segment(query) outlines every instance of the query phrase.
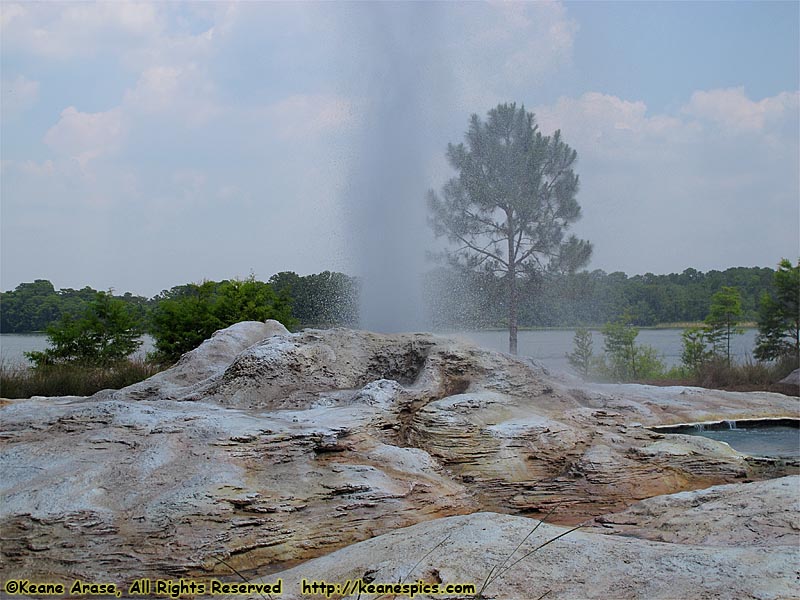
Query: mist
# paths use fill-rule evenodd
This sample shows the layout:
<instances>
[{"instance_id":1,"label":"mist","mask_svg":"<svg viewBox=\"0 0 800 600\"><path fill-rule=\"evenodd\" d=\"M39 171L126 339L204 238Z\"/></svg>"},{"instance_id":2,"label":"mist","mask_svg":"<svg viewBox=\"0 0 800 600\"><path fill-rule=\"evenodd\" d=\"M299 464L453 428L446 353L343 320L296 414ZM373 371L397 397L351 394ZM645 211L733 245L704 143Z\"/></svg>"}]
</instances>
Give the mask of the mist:
<instances>
[{"instance_id":1,"label":"mist","mask_svg":"<svg viewBox=\"0 0 800 600\"><path fill-rule=\"evenodd\" d=\"M391 332L427 329L429 325L422 295L422 273L430 267L426 255L434 241L426 220L425 192L434 184L429 180L430 164L437 152L443 155L444 147L438 148L435 136L437 131L436 115L447 106L449 94L446 76L438 66L443 50L438 33L442 18L441 5L393 4L361 4L344 26L344 31L353 36L358 50L355 63L359 71L356 95L371 98L364 106L351 158L349 175L343 192L356 269L361 281L361 327L374 331Z\"/></svg>"}]
</instances>

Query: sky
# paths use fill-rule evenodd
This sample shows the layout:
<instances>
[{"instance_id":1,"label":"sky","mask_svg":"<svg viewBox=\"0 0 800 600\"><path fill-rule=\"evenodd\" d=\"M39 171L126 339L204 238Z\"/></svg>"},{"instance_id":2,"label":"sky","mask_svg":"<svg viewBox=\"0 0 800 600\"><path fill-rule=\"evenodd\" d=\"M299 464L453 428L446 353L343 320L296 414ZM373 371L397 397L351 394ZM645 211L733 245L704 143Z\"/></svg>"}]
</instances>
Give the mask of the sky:
<instances>
[{"instance_id":1,"label":"sky","mask_svg":"<svg viewBox=\"0 0 800 600\"><path fill-rule=\"evenodd\" d=\"M57 288L87 286L149 296L183 283L253 275L265 280L280 270L307 274L333 269L357 275L388 271L396 279L425 267L425 253L433 244L425 213L425 193L455 175L445 160L446 144L462 142L471 113L483 116L501 101L524 104L545 134L560 129L564 140L577 151L582 217L572 231L595 245L589 268L638 274L777 265L782 256L796 261L800 251L800 2L279 3L275 2L0 3L0 100L0 289L9 291L22 282L49 278Z\"/></svg>"}]
</instances>

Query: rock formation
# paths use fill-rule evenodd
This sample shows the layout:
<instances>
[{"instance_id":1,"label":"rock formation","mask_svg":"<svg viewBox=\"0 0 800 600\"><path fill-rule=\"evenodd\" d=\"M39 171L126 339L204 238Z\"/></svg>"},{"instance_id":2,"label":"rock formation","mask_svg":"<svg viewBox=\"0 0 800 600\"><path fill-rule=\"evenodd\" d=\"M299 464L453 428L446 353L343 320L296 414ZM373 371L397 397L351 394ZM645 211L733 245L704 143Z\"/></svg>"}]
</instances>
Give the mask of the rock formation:
<instances>
[{"instance_id":1,"label":"rock formation","mask_svg":"<svg viewBox=\"0 0 800 600\"><path fill-rule=\"evenodd\" d=\"M655 433L648 426L712 420L798 416L797 400L778 394L721 392L701 389L585 384L521 360L429 334L382 335L341 329L290 334L276 323L241 323L219 332L169 370L124 390L102 392L88 398L38 398L7 402L0 411L1 528L3 576L43 580L128 581L133 578L226 577L236 572L267 574L367 539L368 546L404 527L428 543L453 527L484 527L498 540L474 566L489 566L537 517L566 526L605 515L595 530L652 539L653 507L636 514L635 527L608 516L647 498L728 483L765 479L799 472L797 462L747 457L718 442L698 437ZM637 552L636 565L653 576L669 562L656 542L625 540L592 532L574 532L568 546L551 544L548 553L597 544L622 565ZM758 567L773 559L772 571L783 569L786 551L744 547L724 553L682 541L678 554L717 565L723 574L709 591L736 579L732 570L737 559ZM468 575L446 567L443 555L435 568L449 582ZM588 561L568 568L588 582ZM482 550L468 545L452 548L471 557ZM552 575L545 584L568 595ZM776 589L786 590L787 575L780 575ZM460 517L481 511L511 514ZM557 535L558 528L541 527L542 535ZM400 573L399 563L385 571L387 577ZM736 515L733 503L718 510ZM756 579L740 589L757 589ZM766 495L784 493L765 486Z\"/></svg>"},{"instance_id":2,"label":"rock formation","mask_svg":"<svg viewBox=\"0 0 800 600\"><path fill-rule=\"evenodd\" d=\"M716 538L711 544L690 533L682 543L664 543L553 526L518 516L484 513L445 518L399 530L359 543L285 571L269 575L253 581L282 581L286 587L285 598L300 598L302 579L354 585L357 580L379 583L473 583L485 598L567 598L571 599L646 598L786 598L797 597L796 567L799 559L797 510L789 523L783 523L755 544L752 536L729 529L729 539ZM755 484L738 484L746 489L733 491L710 487L712 493L734 502L734 496L764 494L762 504L769 512L779 510L777 498ZM686 492L680 500L694 502L697 492ZM788 485L796 488L800 481L795 476ZM713 526L713 521L702 524L707 533ZM644 522L640 533L653 533ZM663 504L668 505L674 496L663 496Z\"/></svg>"},{"instance_id":3,"label":"rock formation","mask_svg":"<svg viewBox=\"0 0 800 600\"><path fill-rule=\"evenodd\" d=\"M800 369L795 369L795 370L775 384L771 389L777 392L789 395L800 396Z\"/></svg>"}]
</instances>

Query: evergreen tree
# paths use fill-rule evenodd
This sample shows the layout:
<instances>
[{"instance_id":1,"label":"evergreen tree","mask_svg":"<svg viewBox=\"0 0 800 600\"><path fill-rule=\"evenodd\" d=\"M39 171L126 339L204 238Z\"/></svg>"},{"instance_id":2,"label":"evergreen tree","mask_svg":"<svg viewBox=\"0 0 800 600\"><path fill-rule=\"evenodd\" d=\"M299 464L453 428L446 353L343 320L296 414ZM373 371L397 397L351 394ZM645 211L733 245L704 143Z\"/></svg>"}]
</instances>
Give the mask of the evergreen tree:
<instances>
[{"instance_id":1,"label":"evergreen tree","mask_svg":"<svg viewBox=\"0 0 800 600\"><path fill-rule=\"evenodd\" d=\"M664 371L664 363L658 355L657 351L651 346L635 344L639 330L631 324L632 316L627 312L614 322L606 323L602 330L606 355L600 359L598 366L599 373L607 378L617 381L633 381L645 379L656 378L662 375Z\"/></svg>"},{"instance_id":2,"label":"evergreen tree","mask_svg":"<svg viewBox=\"0 0 800 600\"><path fill-rule=\"evenodd\" d=\"M771 360L787 356L793 356L796 362L800 364L800 259L795 267L788 259L782 259L774 276L773 282L775 294L764 293L761 299L758 325L759 329L754 356L761 360Z\"/></svg>"},{"instance_id":3,"label":"evergreen tree","mask_svg":"<svg viewBox=\"0 0 800 600\"><path fill-rule=\"evenodd\" d=\"M535 123L533 114L513 103L500 105L489 111L486 123L473 113L466 136L466 144L448 145L447 158L458 174L443 187L441 196L432 190L428 194L430 221L437 236L446 236L457 248L444 254L452 263L501 276L505 280L508 302L509 351L516 355L519 300L518 277L549 271L573 271L588 262L592 248L590 244L573 236L565 237L565 231L580 217L580 207L577 201L578 178L573 169L578 154L563 141L559 130L551 136L542 135Z\"/></svg>"},{"instance_id":4,"label":"evergreen tree","mask_svg":"<svg viewBox=\"0 0 800 600\"><path fill-rule=\"evenodd\" d=\"M714 352L717 356L725 357L729 367L731 363L731 339L733 335L742 334L743 330L737 326L742 317L741 298L739 291L735 288L725 286L712 296L710 311L706 319L707 338L711 344Z\"/></svg>"},{"instance_id":5,"label":"evergreen tree","mask_svg":"<svg viewBox=\"0 0 800 600\"><path fill-rule=\"evenodd\" d=\"M593 349L593 340L592 333L586 328L581 327L576 329L573 340L574 348L572 353L567 354L569 364L584 378L588 377L592 367Z\"/></svg>"},{"instance_id":6,"label":"evergreen tree","mask_svg":"<svg viewBox=\"0 0 800 600\"><path fill-rule=\"evenodd\" d=\"M683 330L682 337L682 350L681 359L684 366L693 371L697 371L703 364L711 358L713 352L708 349L707 338L708 331L704 328L695 327Z\"/></svg>"}]
</instances>

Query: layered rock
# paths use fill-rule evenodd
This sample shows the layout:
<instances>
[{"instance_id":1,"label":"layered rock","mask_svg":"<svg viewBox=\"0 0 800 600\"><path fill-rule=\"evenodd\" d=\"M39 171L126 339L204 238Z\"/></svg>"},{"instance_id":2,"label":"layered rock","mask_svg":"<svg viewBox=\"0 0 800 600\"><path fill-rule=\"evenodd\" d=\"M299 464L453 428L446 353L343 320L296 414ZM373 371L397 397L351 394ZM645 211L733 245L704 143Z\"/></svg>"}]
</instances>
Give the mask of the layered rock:
<instances>
[{"instance_id":1,"label":"layered rock","mask_svg":"<svg viewBox=\"0 0 800 600\"><path fill-rule=\"evenodd\" d=\"M255 569L273 571L353 543L425 521L483 510L548 517L551 522L570 524L615 511L652 496L797 472L797 463L749 458L718 442L695 437L654 433L646 426L705 420L797 416L797 400L777 394L739 394L687 388L654 388L643 386L587 386L569 377L557 377L525 361L428 334L381 335L340 329L289 334L278 323L242 323L220 332L169 370L124 390L103 392L89 398L40 398L9 402L1 411L2 556L6 576L113 579L123 572L150 578L177 576L205 577Z\"/></svg>"},{"instance_id":2,"label":"layered rock","mask_svg":"<svg viewBox=\"0 0 800 600\"><path fill-rule=\"evenodd\" d=\"M362 542L288 570L252 580L256 582L275 582L280 578L284 587L284 598L309 597L301 594L303 580L358 587L358 582L384 583L473 584L482 598L565 598L570 599L645 598L649 599L704 598L792 598L799 590L795 575L799 553L796 536L777 545L729 544L725 547L694 544L668 544L633 538L599 534L544 524L532 519L494 513L476 513L471 515L446 518L406 528ZM475 594L453 594L445 597L472 598ZM416 597L431 598L436 596L422 594Z\"/></svg>"},{"instance_id":3,"label":"layered rock","mask_svg":"<svg viewBox=\"0 0 800 600\"><path fill-rule=\"evenodd\" d=\"M777 479L746 484L722 485L700 490L650 498L634 504L622 512L598 517L596 531L673 543L712 546L758 546L762 547L785 546L794 548L800 559L800 476L790 476Z\"/></svg>"}]
</instances>

